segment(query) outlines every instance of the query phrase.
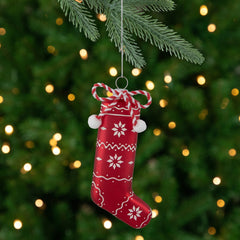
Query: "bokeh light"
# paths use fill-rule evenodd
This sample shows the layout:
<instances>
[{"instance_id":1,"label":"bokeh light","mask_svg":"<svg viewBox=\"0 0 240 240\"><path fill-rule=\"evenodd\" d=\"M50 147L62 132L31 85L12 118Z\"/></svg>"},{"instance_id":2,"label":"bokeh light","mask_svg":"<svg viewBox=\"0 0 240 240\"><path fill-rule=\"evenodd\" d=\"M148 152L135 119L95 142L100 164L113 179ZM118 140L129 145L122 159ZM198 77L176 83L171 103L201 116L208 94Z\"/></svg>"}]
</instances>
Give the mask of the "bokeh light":
<instances>
[{"instance_id":1,"label":"bokeh light","mask_svg":"<svg viewBox=\"0 0 240 240\"><path fill-rule=\"evenodd\" d=\"M79 52L80 57L84 60L88 59L88 53L86 49L81 49Z\"/></svg>"},{"instance_id":2,"label":"bokeh light","mask_svg":"<svg viewBox=\"0 0 240 240\"><path fill-rule=\"evenodd\" d=\"M51 93L54 91L54 86L51 84L47 84L45 87L45 91L50 94Z\"/></svg>"},{"instance_id":3,"label":"bokeh light","mask_svg":"<svg viewBox=\"0 0 240 240\"><path fill-rule=\"evenodd\" d=\"M205 16L208 14L208 9L206 5L202 5L200 8L200 15Z\"/></svg>"},{"instance_id":4,"label":"bokeh light","mask_svg":"<svg viewBox=\"0 0 240 240\"><path fill-rule=\"evenodd\" d=\"M109 74L114 77L117 76L118 72L116 68L114 67L110 67L109 70Z\"/></svg>"},{"instance_id":5,"label":"bokeh light","mask_svg":"<svg viewBox=\"0 0 240 240\"><path fill-rule=\"evenodd\" d=\"M6 125L5 128L5 132L7 135L11 135L14 131L14 129L12 125Z\"/></svg>"},{"instance_id":6,"label":"bokeh light","mask_svg":"<svg viewBox=\"0 0 240 240\"><path fill-rule=\"evenodd\" d=\"M216 25L214 24L209 24L208 27L208 31L211 33L216 31Z\"/></svg>"},{"instance_id":7,"label":"bokeh light","mask_svg":"<svg viewBox=\"0 0 240 240\"><path fill-rule=\"evenodd\" d=\"M22 228L23 225L21 220L17 219L15 219L13 223L14 228L18 230Z\"/></svg>"},{"instance_id":8,"label":"bokeh light","mask_svg":"<svg viewBox=\"0 0 240 240\"><path fill-rule=\"evenodd\" d=\"M152 81L148 80L148 82L147 80L145 84L148 90L153 90L155 87L155 85Z\"/></svg>"},{"instance_id":9,"label":"bokeh light","mask_svg":"<svg viewBox=\"0 0 240 240\"><path fill-rule=\"evenodd\" d=\"M219 177L214 177L213 180L213 184L216 185L220 185L221 183L221 178Z\"/></svg>"}]
</instances>

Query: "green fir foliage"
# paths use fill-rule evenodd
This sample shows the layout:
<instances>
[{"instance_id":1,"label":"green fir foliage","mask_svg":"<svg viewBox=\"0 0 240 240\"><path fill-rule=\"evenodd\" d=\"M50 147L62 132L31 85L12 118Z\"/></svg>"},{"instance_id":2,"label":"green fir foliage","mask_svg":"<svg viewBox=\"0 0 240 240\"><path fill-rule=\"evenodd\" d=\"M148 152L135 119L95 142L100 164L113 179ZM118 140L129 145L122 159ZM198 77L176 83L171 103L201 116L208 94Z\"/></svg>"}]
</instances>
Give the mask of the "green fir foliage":
<instances>
[{"instance_id":1,"label":"green fir foliage","mask_svg":"<svg viewBox=\"0 0 240 240\"><path fill-rule=\"evenodd\" d=\"M133 34L145 41L149 41L153 45L163 51L169 52L170 54L193 63L202 64L204 60L202 54L189 43L178 35L171 29L164 25L155 18L150 15L146 15L146 11L170 11L174 9L174 2L170 0L141 0L131 0L129 1L124 1L124 12L123 16L124 20L123 48L126 60L136 67L142 68L146 63L142 55L141 51L132 35ZM111 41L113 41L116 47L121 51L121 43L120 39L121 25L121 12L120 0L106 1L93 1L58 0L62 9L65 13L65 15L69 15L69 19L79 30L84 32L85 36L94 41L100 36L93 21L90 16L91 16L90 9L88 12L86 6L95 11L96 14L102 13L106 14L107 19L106 24L106 29Z\"/></svg>"}]
</instances>

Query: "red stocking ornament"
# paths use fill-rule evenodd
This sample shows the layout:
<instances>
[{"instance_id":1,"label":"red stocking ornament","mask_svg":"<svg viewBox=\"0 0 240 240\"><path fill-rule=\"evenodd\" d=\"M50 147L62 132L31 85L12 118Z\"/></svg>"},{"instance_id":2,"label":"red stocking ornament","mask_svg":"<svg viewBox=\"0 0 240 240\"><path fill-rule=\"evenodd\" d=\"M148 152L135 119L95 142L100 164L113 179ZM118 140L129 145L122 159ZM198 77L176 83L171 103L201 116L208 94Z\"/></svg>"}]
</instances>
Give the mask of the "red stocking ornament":
<instances>
[{"instance_id":1,"label":"red stocking ornament","mask_svg":"<svg viewBox=\"0 0 240 240\"><path fill-rule=\"evenodd\" d=\"M92 91L93 97L102 102L100 114L89 116L88 123L91 128L98 129L98 133L92 183L91 194L92 199L95 204L111 213L119 219L134 228L142 228L148 224L151 219L152 213L151 208L132 191L132 183L137 142L137 137L138 133L142 132L146 129L146 125L144 121L139 119L141 108L147 108L151 103L151 97L148 92L139 90L130 92L123 89L112 89L104 84L98 83L93 86ZM97 87L102 87L113 94L111 97L102 98L97 95L96 90ZM142 105L132 97L137 94L141 94L146 96L148 100L148 104Z\"/></svg>"}]
</instances>

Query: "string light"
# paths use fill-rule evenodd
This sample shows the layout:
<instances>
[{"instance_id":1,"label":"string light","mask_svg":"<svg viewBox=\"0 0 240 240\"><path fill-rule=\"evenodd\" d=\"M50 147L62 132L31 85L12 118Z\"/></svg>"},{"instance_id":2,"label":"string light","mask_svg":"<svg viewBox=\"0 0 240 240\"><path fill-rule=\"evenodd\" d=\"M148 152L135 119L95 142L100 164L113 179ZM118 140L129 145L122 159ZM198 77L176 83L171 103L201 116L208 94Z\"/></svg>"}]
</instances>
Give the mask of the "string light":
<instances>
[{"instance_id":1,"label":"string light","mask_svg":"<svg viewBox=\"0 0 240 240\"><path fill-rule=\"evenodd\" d=\"M75 160L73 164L74 168L80 168L81 166L81 161L77 160L76 161Z\"/></svg>"},{"instance_id":2,"label":"string light","mask_svg":"<svg viewBox=\"0 0 240 240\"><path fill-rule=\"evenodd\" d=\"M60 133L56 133L53 135L53 139L57 140L55 141L60 141L62 139L62 135Z\"/></svg>"},{"instance_id":3,"label":"string light","mask_svg":"<svg viewBox=\"0 0 240 240\"><path fill-rule=\"evenodd\" d=\"M23 225L21 220L17 219L15 219L13 223L14 228L18 230L22 228Z\"/></svg>"},{"instance_id":4,"label":"string light","mask_svg":"<svg viewBox=\"0 0 240 240\"><path fill-rule=\"evenodd\" d=\"M81 3L82 3L82 0L75 0L76 2Z\"/></svg>"},{"instance_id":5,"label":"string light","mask_svg":"<svg viewBox=\"0 0 240 240\"><path fill-rule=\"evenodd\" d=\"M156 195L154 198L154 201L157 203L161 203L162 201L162 197L160 195Z\"/></svg>"},{"instance_id":6,"label":"string light","mask_svg":"<svg viewBox=\"0 0 240 240\"><path fill-rule=\"evenodd\" d=\"M200 75L198 76L197 77L197 83L200 85L204 85L206 82L206 80L204 76Z\"/></svg>"},{"instance_id":7,"label":"string light","mask_svg":"<svg viewBox=\"0 0 240 240\"><path fill-rule=\"evenodd\" d=\"M7 135L11 135L14 131L14 129L12 125L6 125L5 128L5 132Z\"/></svg>"},{"instance_id":8,"label":"string light","mask_svg":"<svg viewBox=\"0 0 240 240\"><path fill-rule=\"evenodd\" d=\"M100 21L105 22L107 19L106 15L104 14L98 14L97 17Z\"/></svg>"},{"instance_id":9,"label":"string light","mask_svg":"<svg viewBox=\"0 0 240 240\"><path fill-rule=\"evenodd\" d=\"M69 94L68 95L68 100L70 101L74 101L75 99L75 95L71 93Z\"/></svg>"},{"instance_id":10,"label":"string light","mask_svg":"<svg viewBox=\"0 0 240 240\"><path fill-rule=\"evenodd\" d=\"M208 114L208 110L207 109L203 109L199 114L199 116L198 116L200 120L204 120Z\"/></svg>"},{"instance_id":11,"label":"string light","mask_svg":"<svg viewBox=\"0 0 240 240\"><path fill-rule=\"evenodd\" d=\"M59 26L63 24L63 19L61 18L57 18L56 20L56 24L59 25Z\"/></svg>"},{"instance_id":12,"label":"string light","mask_svg":"<svg viewBox=\"0 0 240 240\"><path fill-rule=\"evenodd\" d=\"M161 130L157 128L156 127L153 131L153 133L156 137L157 136L161 135Z\"/></svg>"},{"instance_id":13,"label":"string light","mask_svg":"<svg viewBox=\"0 0 240 240\"><path fill-rule=\"evenodd\" d=\"M0 98L0 104L3 103L4 99L1 95Z\"/></svg>"},{"instance_id":14,"label":"string light","mask_svg":"<svg viewBox=\"0 0 240 240\"><path fill-rule=\"evenodd\" d=\"M159 212L157 209L152 209L152 218L156 218L158 216Z\"/></svg>"},{"instance_id":15,"label":"string light","mask_svg":"<svg viewBox=\"0 0 240 240\"><path fill-rule=\"evenodd\" d=\"M36 207L41 208L43 207L44 203L42 199L36 199L35 204Z\"/></svg>"},{"instance_id":16,"label":"string light","mask_svg":"<svg viewBox=\"0 0 240 240\"><path fill-rule=\"evenodd\" d=\"M25 163L23 167L23 170L26 172L28 172L32 170L32 165L29 163Z\"/></svg>"},{"instance_id":17,"label":"string light","mask_svg":"<svg viewBox=\"0 0 240 240\"><path fill-rule=\"evenodd\" d=\"M216 185L220 185L221 183L221 178L219 177L214 177L213 180L213 184Z\"/></svg>"},{"instance_id":18,"label":"string light","mask_svg":"<svg viewBox=\"0 0 240 240\"><path fill-rule=\"evenodd\" d=\"M109 90L108 92L107 90L106 95L109 97L113 96L113 92L112 94Z\"/></svg>"},{"instance_id":19,"label":"string light","mask_svg":"<svg viewBox=\"0 0 240 240\"><path fill-rule=\"evenodd\" d=\"M164 82L168 84L172 82L172 78L170 74L166 74L164 77Z\"/></svg>"},{"instance_id":20,"label":"string light","mask_svg":"<svg viewBox=\"0 0 240 240\"><path fill-rule=\"evenodd\" d=\"M205 16L208 14L208 9L206 5L202 5L200 8L200 15Z\"/></svg>"},{"instance_id":21,"label":"string light","mask_svg":"<svg viewBox=\"0 0 240 240\"><path fill-rule=\"evenodd\" d=\"M0 28L0 35L2 36L6 34L6 29L4 28Z\"/></svg>"},{"instance_id":22,"label":"string light","mask_svg":"<svg viewBox=\"0 0 240 240\"><path fill-rule=\"evenodd\" d=\"M190 152L189 149L186 148L182 150L182 155L186 157L189 156Z\"/></svg>"},{"instance_id":23,"label":"string light","mask_svg":"<svg viewBox=\"0 0 240 240\"><path fill-rule=\"evenodd\" d=\"M138 68L133 68L131 72L133 76L139 76L140 75L142 70Z\"/></svg>"},{"instance_id":24,"label":"string light","mask_svg":"<svg viewBox=\"0 0 240 240\"><path fill-rule=\"evenodd\" d=\"M86 60L88 57L88 53L86 49L81 49L79 52L80 57L84 60Z\"/></svg>"},{"instance_id":25,"label":"string light","mask_svg":"<svg viewBox=\"0 0 240 240\"><path fill-rule=\"evenodd\" d=\"M153 90L155 87L155 85L152 81L148 80L148 82L147 80L145 84L148 90Z\"/></svg>"},{"instance_id":26,"label":"string light","mask_svg":"<svg viewBox=\"0 0 240 240\"><path fill-rule=\"evenodd\" d=\"M33 141L26 141L25 144L26 147L30 149L34 148L35 145Z\"/></svg>"},{"instance_id":27,"label":"string light","mask_svg":"<svg viewBox=\"0 0 240 240\"><path fill-rule=\"evenodd\" d=\"M229 156L233 157L236 156L237 152L236 149L233 148L228 151Z\"/></svg>"},{"instance_id":28,"label":"string light","mask_svg":"<svg viewBox=\"0 0 240 240\"><path fill-rule=\"evenodd\" d=\"M50 94L51 93L54 91L54 86L51 84L47 84L45 87L45 91Z\"/></svg>"},{"instance_id":29,"label":"string light","mask_svg":"<svg viewBox=\"0 0 240 240\"><path fill-rule=\"evenodd\" d=\"M231 91L231 94L234 96L238 96L239 94L239 90L237 88L233 88Z\"/></svg>"},{"instance_id":30,"label":"string light","mask_svg":"<svg viewBox=\"0 0 240 240\"><path fill-rule=\"evenodd\" d=\"M109 70L109 74L114 77L117 76L118 72L116 68L114 67L110 67Z\"/></svg>"},{"instance_id":31,"label":"string light","mask_svg":"<svg viewBox=\"0 0 240 240\"><path fill-rule=\"evenodd\" d=\"M160 99L159 103L160 107L164 108L168 105L168 101L164 99Z\"/></svg>"},{"instance_id":32,"label":"string light","mask_svg":"<svg viewBox=\"0 0 240 240\"><path fill-rule=\"evenodd\" d=\"M54 54L56 50L54 46L51 45L47 47L47 49L48 53L53 54Z\"/></svg>"},{"instance_id":33,"label":"string light","mask_svg":"<svg viewBox=\"0 0 240 240\"><path fill-rule=\"evenodd\" d=\"M55 155L59 155L61 153L61 149L57 146L53 147L52 148L52 153Z\"/></svg>"},{"instance_id":34,"label":"string light","mask_svg":"<svg viewBox=\"0 0 240 240\"><path fill-rule=\"evenodd\" d=\"M52 138L52 139L49 140L50 147L51 146L53 147L57 145L57 141L56 140Z\"/></svg>"},{"instance_id":35,"label":"string light","mask_svg":"<svg viewBox=\"0 0 240 240\"><path fill-rule=\"evenodd\" d=\"M217 199L217 206L221 208L223 208L225 205L225 201L223 199L219 199L218 201Z\"/></svg>"},{"instance_id":36,"label":"string light","mask_svg":"<svg viewBox=\"0 0 240 240\"><path fill-rule=\"evenodd\" d=\"M215 227L209 227L208 230L209 235L215 235L216 234L216 230Z\"/></svg>"},{"instance_id":37,"label":"string light","mask_svg":"<svg viewBox=\"0 0 240 240\"><path fill-rule=\"evenodd\" d=\"M139 235L138 234L135 238L135 240L144 240L143 236Z\"/></svg>"},{"instance_id":38,"label":"string light","mask_svg":"<svg viewBox=\"0 0 240 240\"><path fill-rule=\"evenodd\" d=\"M105 229L111 229L112 227L112 222L109 220L103 220L103 225Z\"/></svg>"},{"instance_id":39,"label":"string light","mask_svg":"<svg viewBox=\"0 0 240 240\"><path fill-rule=\"evenodd\" d=\"M216 29L216 25L214 24L209 24L208 27L208 31L212 33L213 31L214 33Z\"/></svg>"},{"instance_id":40,"label":"string light","mask_svg":"<svg viewBox=\"0 0 240 240\"><path fill-rule=\"evenodd\" d=\"M224 98L222 101L221 105L221 109L225 109L228 105L229 103L229 99L228 98Z\"/></svg>"},{"instance_id":41,"label":"string light","mask_svg":"<svg viewBox=\"0 0 240 240\"><path fill-rule=\"evenodd\" d=\"M5 154L8 154L10 151L11 150L9 144L5 143L2 145L1 151Z\"/></svg>"},{"instance_id":42,"label":"string light","mask_svg":"<svg viewBox=\"0 0 240 240\"><path fill-rule=\"evenodd\" d=\"M169 122L168 126L170 129L174 129L176 127L176 123L174 121L170 121L172 122Z\"/></svg>"}]
</instances>

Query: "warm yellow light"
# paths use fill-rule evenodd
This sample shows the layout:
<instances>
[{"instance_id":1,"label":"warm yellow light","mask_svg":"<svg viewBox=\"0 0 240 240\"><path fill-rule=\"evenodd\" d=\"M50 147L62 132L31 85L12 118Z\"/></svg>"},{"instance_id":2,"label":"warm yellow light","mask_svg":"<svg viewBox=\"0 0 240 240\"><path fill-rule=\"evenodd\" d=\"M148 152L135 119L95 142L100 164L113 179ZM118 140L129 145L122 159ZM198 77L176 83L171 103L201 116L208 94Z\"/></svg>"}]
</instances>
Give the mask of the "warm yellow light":
<instances>
[{"instance_id":1,"label":"warm yellow light","mask_svg":"<svg viewBox=\"0 0 240 240\"><path fill-rule=\"evenodd\" d=\"M221 208L225 206L225 201L223 199L219 199L218 201L217 199L217 206Z\"/></svg>"},{"instance_id":2,"label":"warm yellow light","mask_svg":"<svg viewBox=\"0 0 240 240\"><path fill-rule=\"evenodd\" d=\"M25 163L23 167L23 168L25 171L26 172L27 172L31 171L32 167L33 166L29 163Z\"/></svg>"},{"instance_id":3,"label":"warm yellow light","mask_svg":"<svg viewBox=\"0 0 240 240\"><path fill-rule=\"evenodd\" d=\"M112 95L114 94L109 91L107 91L106 95L109 97L114 96Z\"/></svg>"},{"instance_id":4,"label":"warm yellow light","mask_svg":"<svg viewBox=\"0 0 240 240\"><path fill-rule=\"evenodd\" d=\"M198 76L197 77L197 83L200 85L204 85L206 82L206 80L204 76L200 75Z\"/></svg>"},{"instance_id":5,"label":"warm yellow light","mask_svg":"<svg viewBox=\"0 0 240 240\"><path fill-rule=\"evenodd\" d=\"M50 94L51 93L54 91L54 86L51 84L47 84L45 87L45 91Z\"/></svg>"},{"instance_id":6,"label":"warm yellow light","mask_svg":"<svg viewBox=\"0 0 240 240\"><path fill-rule=\"evenodd\" d=\"M140 75L142 70L138 68L133 68L131 73L132 73L133 76L139 76Z\"/></svg>"},{"instance_id":7,"label":"warm yellow light","mask_svg":"<svg viewBox=\"0 0 240 240\"><path fill-rule=\"evenodd\" d=\"M215 235L216 234L216 230L215 227L209 227L208 230L209 235Z\"/></svg>"},{"instance_id":8,"label":"warm yellow light","mask_svg":"<svg viewBox=\"0 0 240 240\"><path fill-rule=\"evenodd\" d=\"M237 88L233 88L231 91L231 94L234 96L238 96L239 94L239 90Z\"/></svg>"},{"instance_id":9,"label":"warm yellow light","mask_svg":"<svg viewBox=\"0 0 240 240\"><path fill-rule=\"evenodd\" d=\"M14 129L12 125L9 125L5 126L5 132L7 135L11 135L14 131Z\"/></svg>"},{"instance_id":10,"label":"warm yellow light","mask_svg":"<svg viewBox=\"0 0 240 240\"><path fill-rule=\"evenodd\" d=\"M6 29L4 28L0 28L0 35L2 36L6 34Z\"/></svg>"},{"instance_id":11,"label":"warm yellow light","mask_svg":"<svg viewBox=\"0 0 240 240\"><path fill-rule=\"evenodd\" d=\"M237 152L234 148L230 149L228 152L229 156L233 157L236 156Z\"/></svg>"},{"instance_id":12,"label":"warm yellow light","mask_svg":"<svg viewBox=\"0 0 240 240\"><path fill-rule=\"evenodd\" d=\"M60 26L61 25L63 24L63 19L59 17L59 18L56 19L56 24Z\"/></svg>"},{"instance_id":13,"label":"warm yellow light","mask_svg":"<svg viewBox=\"0 0 240 240\"><path fill-rule=\"evenodd\" d=\"M200 15L205 16L208 14L208 9L206 5L202 5L200 8Z\"/></svg>"},{"instance_id":14,"label":"warm yellow light","mask_svg":"<svg viewBox=\"0 0 240 240\"><path fill-rule=\"evenodd\" d=\"M43 207L44 203L42 199L36 199L35 204L35 206L39 208Z\"/></svg>"},{"instance_id":15,"label":"warm yellow light","mask_svg":"<svg viewBox=\"0 0 240 240\"><path fill-rule=\"evenodd\" d=\"M106 15L104 14L98 14L97 17L100 21L105 22L107 19Z\"/></svg>"},{"instance_id":16,"label":"warm yellow light","mask_svg":"<svg viewBox=\"0 0 240 240\"><path fill-rule=\"evenodd\" d=\"M162 201L162 197L158 195L154 197L155 202L157 203L161 203Z\"/></svg>"},{"instance_id":17,"label":"warm yellow light","mask_svg":"<svg viewBox=\"0 0 240 240\"><path fill-rule=\"evenodd\" d=\"M208 27L208 31L212 33L213 31L214 33L216 29L216 25L214 24L209 24Z\"/></svg>"},{"instance_id":18,"label":"warm yellow light","mask_svg":"<svg viewBox=\"0 0 240 240\"><path fill-rule=\"evenodd\" d=\"M109 220L104 220L103 223L104 228L107 229L111 229L112 227L112 222Z\"/></svg>"},{"instance_id":19,"label":"warm yellow light","mask_svg":"<svg viewBox=\"0 0 240 240\"><path fill-rule=\"evenodd\" d=\"M164 77L164 82L168 84L172 82L172 78L170 74L166 74Z\"/></svg>"},{"instance_id":20,"label":"warm yellow light","mask_svg":"<svg viewBox=\"0 0 240 240\"><path fill-rule=\"evenodd\" d=\"M23 225L21 220L17 219L15 219L13 223L14 228L18 230L22 228Z\"/></svg>"},{"instance_id":21,"label":"warm yellow light","mask_svg":"<svg viewBox=\"0 0 240 240\"><path fill-rule=\"evenodd\" d=\"M49 140L50 147L51 146L53 147L57 145L57 141L56 140L52 138L52 139Z\"/></svg>"},{"instance_id":22,"label":"warm yellow light","mask_svg":"<svg viewBox=\"0 0 240 240\"><path fill-rule=\"evenodd\" d=\"M135 238L135 240L144 240L143 236L139 235L138 234Z\"/></svg>"},{"instance_id":23,"label":"warm yellow light","mask_svg":"<svg viewBox=\"0 0 240 240\"><path fill-rule=\"evenodd\" d=\"M81 49L79 52L80 57L84 60L86 60L88 57L88 53L86 49Z\"/></svg>"},{"instance_id":24,"label":"warm yellow light","mask_svg":"<svg viewBox=\"0 0 240 240\"><path fill-rule=\"evenodd\" d=\"M240 116L239 114L238 119L240 122Z\"/></svg>"},{"instance_id":25,"label":"warm yellow light","mask_svg":"<svg viewBox=\"0 0 240 240\"><path fill-rule=\"evenodd\" d=\"M82 0L75 0L76 2L81 3L82 3Z\"/></svg>"},{"instance_id":26,"label":"warm yellow light","mask_svg":"<svg viewBox=\"0 0 240 240\"><path fill-rule=\"evenodd\" d=\"M35 146L33 141L26 141L25 144L26 147L30 149L33 148L35 147L33 146Z\"/></svg>"},{"instance_id":27,"label":"warm yellow light","mask_svg":"<svg viewBox=\"0 0 240 240\"><path fill-rule=\"evenodd\" d=\"M219 177L214 177L213 180L213 184L216 185L220 185L221 183L221 178Z\"/></svg>"},{"instance_id":28,"label":"warm yellow light","mask_svg":"<svg viewBox=\"0 0 240 240\"><path fill-rule=\"evenodd\" d=\"M147 80L145 84L148 90L153 90L155 87L155 85L152 81L148 80L148 82Z\"/></svg>"},{"instance_id":29,"label":"warm yellow light","mask_svg":"<svg viewBox=\"0 0 240 240\"><path fill-rule=\"evenodd\" d=\"M182 155L186 157L189 156L190 152L187 148L186 148L182 150Z\"/></svg>"},{"instance_id":30,"label":"warm yellow light","mask_svg":"<svg viewBox=\"0 0 240 240\"><path fill-rule=\"evenodd\" d=\"M160 99L159 103L160 107L164 108L168 105L168 101L164 99Z\"/></svg>"},{"instance_id":31,"label":"warm yellow light","mask_svg":"<svg viewBox=\"0 0 240 240\"><path fill-rule=\"evenodd\" d=\"M68 100L70 101L74 101L75 99L75 95L71 93L69 94L68 95Z\"/></svg>"},{"instance_id":32,"label":"warm yellow light","mask_svg":"<svg viewBox=\"0 0 240 240\"><path fill-rule=\"evenodd\" d=\"M4 100L4 99L1 95L0 98L0 105Z\"/></svg>"},{"instance_id":33,"label":"warm yellow light","mask_svg":"<svg viewBox=\"0 0 240 240\"><path fill-rule=\"evenodd\" d=\"M152 218L156 218L158 216L159 212L157 209L152 209Z\"/></svg>"},{"instance_id":34,"label":"warm yellow light","mask_svg":"<svg viewBox=\"0 0 240 240\"><path fill-rule=\"evenodd\" d=\"M157 128L153 130L153 133L156 137L157 136L161 135L161 130Z\"/></svg>"},{"instance_id":35,"label":"warm yellow light","mask_svg":"<svg viewBox=\"0 0 240 240\"><path fill-rule=\"evenodd\" d=\"M208 110L207 109L203 109L199 114L198 116L200 120L204 120L208 114Z\"/></svg>"},{"instance_id":36,"label":"warm yellow light","mask_svg":"<svg viewBox=\"0 0 240 240\"><path fill-rule=\"evenodd\" d=\"M170 129L174 129L176 127L176 123L174 121L170 121L172 122L169 122L168 126Z\"/></svg>"},{"instance_id":37,"label":"warm yellow light","mask_svg":"<svg viewBox=\"0 0 240 240\"><path fill-rule=\"evenodd\" d=\"M81 161L77 160L76 159L73 163L73 167L76 168L80 168L81 166Z\"/></svg>"},{"instance_id":38,"label":"warm yellow light","mask_svg":"<svg viewBox=\"0 0 240 240\"><path fill-rule=\"evenodd\" d=\"M10 146L8 144L4 143L2 146L1 150L4 154L8 154L10 151Z\"/></svg>"},{"instance_id":39,"label":"warm yellow light","mask_svg":"<svg viewBox=\"0 0 240 240\"><path fill-rule=\"evenodd\" d=\"M59 155L61 153L61 149L57 146L53 147L52 148L52 153L55 155Z\"/></svg>"},{"instance_id":40,"label":"warm yellow light","mask_svg":"<svg viewBox=\"0 0 240 240\"><path fill-rule=\"evenodd\" d=\"M54 54L56 50L55 47L50 45L50 46L47 47L47 51L51 54Z\"/></svg>"},{"instance_id":41,"label":"warm yellow light","mask_svg":"<svg viewBox=\"0 0 240 240\"><path fill-rule=\"evenodd\" d=\"M110 67L109 70L109 74L114 77L117 76L118 72L116 68L114 67Z\"/></svg>"},{"instance_id":42,"label":"warm yellow light","mask_svg":"<svg viewBox=\"0 0 240 240\"><path fill-rule=\"evenodd\" d=\"M57 140L55 141L60 141L62 139L62 135L60 133L56 133L53 135L53 139Z\"/></svg>"}]
</instances>

